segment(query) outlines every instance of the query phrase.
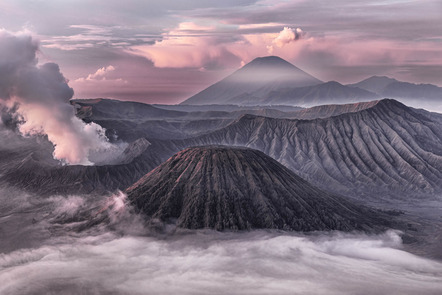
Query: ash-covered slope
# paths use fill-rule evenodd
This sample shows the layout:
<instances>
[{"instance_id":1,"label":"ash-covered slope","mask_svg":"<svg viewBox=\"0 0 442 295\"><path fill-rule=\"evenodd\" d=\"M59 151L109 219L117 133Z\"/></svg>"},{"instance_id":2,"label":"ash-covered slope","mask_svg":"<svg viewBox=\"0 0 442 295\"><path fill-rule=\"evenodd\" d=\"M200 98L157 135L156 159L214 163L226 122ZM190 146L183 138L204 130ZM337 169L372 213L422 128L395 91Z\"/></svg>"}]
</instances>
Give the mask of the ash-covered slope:
<instances>
[{"instance_id":1,"label":"ash-covered slope","mask_svg":"<svg viewBox=\"0 0 442 295\"><path fill-rule=\"evenodd\" d=\"M108 120L112 119L133 120L151 120L161 118L174 118L186 116L188 113L179 111L167 110L157 108L151 105L137 102L113 100L111 99L91 99L87 100L72 100L71 104L75 106L77 110L77 116L85 121Z\"/></svg>"},{"instance_id":2,"label":"ash-covered slope","mask_svg":"<svg viewBox=\"0 0 442 295\"><path fill-rule=\"evenodd\" d=\"M322 83L321 81L303 71L286 61L276 56L268 56L255 59L224 79L207 88L186 100L181 104L188 105L215 104L258 104L272 91L293 87L299 87L315 85Z\"/></svg>"},{"instance_id":3,"label":"ash-covered slope","mask_svg":"<svg viewBox=\"0 0 442 295\"><path fill-rule=\"evenodd\" d=\"M271 228L301 231L326 230L370 230L385 222L378 213L355 205L339 197L331 195L314 187L277 162L261 152L252 149L215 146L189 148L178 153L146 175L127 190L128 198L140 212L151 218L167 221L176 219L176 226L193 229L204 228L240 230L256 228Z\"/></svg>"},{"instance_id":4,"label":"ash-covered slope","mask_svg":"<svg viewBox=\"0 0 442 295\"><path fill-rule=\"evenodd\" d=\"M161 160L149 156L145 157L141 156L126 164L114 165L92 166L82 166L78 165L72 166L49 165L44 162L34 158L34 154L32 153L19 163L11 163L11 166L3 170L0 176L0 182L27 191L43 195L64 194L101 194L114 191L117 189L124 189L130 185L161 162Z\"/></svg>"},{"instance_id":5,"label":"ash-covered slope","mask_svg":"<svg viewBox=\"0 0 442 295\"><path fill-rule=\"evenodd\" d=\"M206 135L182 141L168 142L164 150L177 151L189 146L217 144L243 146L260 150L272 157L315 185L352 196L369 195L381 198L387 195L393 195L397 197L421 194L432 194L442 191L442 129L441 122L425 115L425 112L416 111L394 100L385 99L377 102L371 107L355 112L323 119L307 120L299 120L277 119L247 115L226 127Z\"/></svg>"},{"instance_id":6,"label":"ash-covered slope","mask_svg":"<svg viewBox=\"0 0 442 295\"><path fill-rule=\"evenodd\" d=\"M288 110L292 111L301 109L301 108L281 106L257 106L249 107L229 106L225 109L233 111L221 111L216 109L224 109L221 105L209 106L197 106L181 105L157 107L139 102L123 101L107 99L88 99L86 100L72 100L71 103L76 107L77 116L86 122L94 122L106 129L106 135L111 139L117 138L129 142L135 141L141 137L151 139L180 139L197 136L226 126L242 115L245 114L250 114L274 117L291 117L291 114L281 110Z\"/></svg>"},{"instance_id":7,"label":"ash-covered slope","mask_svg":"<svg viewBox=\"0 0 442 295\"><path fill-rule=\"evenodd\" d=\"M87 166L73 165L67 167L52 158L53 146L45 137L24 138L14 132L0 127L0 134L4 140L0 144L0 184L13 187L27 191L44 195L61 194L81 194L94 193L99 194L113 191L117 189L125 189L149 171L161 163L163 159L155 154L143 152L150 147L150 142L144 139L139 139L128 146L122 155L116 158L114 165Z\"/></svg>"},{"instance_id":8,"label":"ash-covered slope","mask_svg":"<svg viewBox=\"0 0 442 295\"><path fill-rule=\"evenodd\" d=\"M306 120L276 119L246 115L228 126L201 136L180 140L142 140L133 143L124 157L115 161L120 165L88 166L62 166L51 158L51 144L46 140L34 140L8 135L0 144L0 181L21 188L45 194L58 193L84 193L109 191L115 189L125 189L135 181L178 151L191 146L220 144L251 147L260 150L274 158L305 179L317 186L350 196L361 196L366 195L381 198L393 195L397 197L442 193L442 115L413 109L393 100L382 100L377 102L343 107L351 112L324 119ZM326 113L334 113L333 108L324 107Z\"/></svg>"}]
</instances>

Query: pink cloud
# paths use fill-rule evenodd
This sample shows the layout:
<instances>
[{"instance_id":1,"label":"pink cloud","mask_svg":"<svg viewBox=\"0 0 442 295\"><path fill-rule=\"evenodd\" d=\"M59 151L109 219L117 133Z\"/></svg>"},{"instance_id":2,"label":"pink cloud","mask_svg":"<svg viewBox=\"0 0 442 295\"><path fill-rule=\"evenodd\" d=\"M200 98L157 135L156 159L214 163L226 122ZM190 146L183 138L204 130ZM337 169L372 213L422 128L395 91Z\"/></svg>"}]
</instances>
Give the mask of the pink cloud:
<instances>
[{"instance_id":1,"label":"pink cloud","mask_svg":"<svg viewBox=\"0 0 442 295\"><path fill-rule=\"evenodd\" d=\"M151 61L141 56L140 56L119 51L118 56L107 63L113 66L116 70L106 72L105 79L86 80L87 77L97 72L97 70L104 66L100 65L94 69L90 69L86 72L73 73L69 85L75 89L75 98L92 98L101 97L144 102L149 103L176 103L191 96L197 91L204 88L220 79L224 76L231 72L230 70L220 71L202 71L197 68L156 68Z\"/></svg>"},{"instance_id":2,"label":"pink cloud","mask_svg":"<svg viewBox=\"0 0 442 295\"><path fill-rule=\"evenodd\" d=\"M112 60L104 61L108 66L99 64L95 67L73 73L70 85L74 87L77 97L107 97L152 102L175 102L186 98L248 62L259 56L278 55L323 80L336 80L343 83L376 74L383 74L401 78L398 72L403 64L432 65L442 64L442 54L435 41L403 42L386 38L363 38L352 33L323 32L320 34L301 30L295 26L275 23L255 23L239 25L216 22L207 23L208 22L183 22L162 34L162 40L153 44L131 45L120 46L112 50Z\"/></svg>"},{"instance_id":3,"label":"pink cloud","mask_svg":"<svg viewBox=\"0 0 442 295\"><path fill-rule=\"evenodd\" d=\"M272 43L279 47L283 47L285 45L295 41L302 37L304 33L303 33L302 29L298 28L297 27L294 31L293 29L288 27L284 27L284 29L279 33L278 37L275 38Z\"/></svg>"},{"instance_id":4,"label":"pink cloud","mask_svg":"<svg viewBox=\"0 0 442 295\"><path fill-rule=\"evenodd\" d=\"M92 94L95 93L101 89L105 89L108 91L112 89L120 89L129 86L133 86L127 79L120 78L119 76L121 73L116 71L116 67L112 65L107 65L109 66L99 68L98 70L93 73L88 74L86 77L81 77L74 80L69 83L76 90L77 96L79 93L81 97L84 93L88 93ZM127 72L123 74L127 77ZM97 96L104 96L98 94ZM104 95L107 97L110 95Z\"/></svg>"},{"instance_id":5,"label":"pink cloud","mask_svg":"<svg viewBox=\"0 0 442 295\"><path fill-rule=\"evenodd\" d=\"M192 22L180 23L176 28L163 34L163 40L151 45L134 46L127 52L145 57L152 61L157 68L197 68L206 69L214 66L224 68L236 68L256 57L271 54L280 56L296 64L309 65L313 68L317 65L325 68L338 65L343 66L383 65L388 64L392 66L420 60L419 56L423 54L436 56L432 60L438 59L442 61L442 54L433 42L420 42L418 46L411 43L403 44L395 40L383 39L361 39L353 35L331 35L326 32L321 37L315 37L305 32L300 28L293 29L285 26L281 31L273 33L244 33L233 38L226 38L224 33L233 25L224 25L219 23L215 26L201 26ZM241 29L272 28L275 23L262 24L240 25Z\"/></svg>"},{"instance_id":6,"label":"pink cloud","mask_svg":"<svg viewBox=\"0 0 442 295\"><path fill-rule=\"evenodd\" d=\"M128 82L120 78L112 78L110 79L108 78L110 73L115 71L116 69L114 66L110 65L109 66L100 68L94 73L89 74L86 78L82 77L79 78L75 80L75 82L100 81L113 80L111 81L118 82Z\"/></svg>"},{"instance_id":7,"label":"pink cloud","mask_svg":"<svg viewBox=\"0 0 442 295\"><path fill-rule=\"evenodd\" d=\"M143 45L131 47L129 53L140 55L148 58L154 63L155 67L162 68L199 68L204 69L208 67L216 67L218 63L225 63L232 59L232 55L225 46L229 41L225 42L224 38L214 34L217 29L213 26L201 26L191 22L185 22L179 24L177 28L163 34L163 40L155 42L155 45ZM239 65L239 60L235 62Z\"/></svg>"},{"instance_id":8,"label":"pink cloud","mask_svg":"<svg viewBox=\"0 0 442 295\"><path fill-rule=\"evenodd\" d=\"M269 54L273 54L274 48L273 44L280 48L281 48L286 45L299 39L304 35L304 33L301 28L297 28L294 30L289 27L284 27L284 28L279 34L272 42L272 45L268 45L267 47L268 51Z\"/></svg>"},{"instance_id":9,"label":"pink cloud","mask_svg":"<svg viewBox=\"0 0 442 295\"><path fill-rule=\"evenodd\" d=\"M115 71L115 67L111 65L110 65L106 67L103 67L99 69L93 74L88 75L87 80L97 79L102 78L100 79L105 79L107 74L110 72Z\"/></svg>"}]
</instances>

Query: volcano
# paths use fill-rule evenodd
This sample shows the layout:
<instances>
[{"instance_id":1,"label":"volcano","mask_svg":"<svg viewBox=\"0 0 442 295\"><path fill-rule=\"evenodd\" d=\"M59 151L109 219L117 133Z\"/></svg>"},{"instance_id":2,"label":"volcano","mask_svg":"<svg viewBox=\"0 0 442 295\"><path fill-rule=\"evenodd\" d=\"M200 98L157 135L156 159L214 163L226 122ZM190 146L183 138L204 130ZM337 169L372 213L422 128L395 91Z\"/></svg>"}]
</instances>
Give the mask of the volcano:
<instances>
[{"instance_id":1,"label":"volcano","mask_svg":"<svg viewBox=\"0 0 442 295\"><path fill-rule=\"evenodd\" d=\"M216 146L188 148L178 153L146 175L133 185L127 189L128 198L137 210L149 218L175 223L179 227L191 229L208 228L219 230L245 230L259 228L267 228L298 231L337 230L349 231L356 230L370 231L385 223L381 215L373 210L358 206L340 197L328 193L313 186L270 157L259 151L247 148Z\"/></svg>"},{"instance_id":2,"label":"volcano","mask_svg":"<svg viewBox=\"0 0 442 295\"><path fill-rule=\"evenodd\" d=\"M186 100L181 104L188 105L225 104L234 104L251 105L263 102L269 93L283 89L316 85L323 83L321 81L281 58L274 56L268 56L255 59L230 75Z\"/></svg>"}]
</instances>

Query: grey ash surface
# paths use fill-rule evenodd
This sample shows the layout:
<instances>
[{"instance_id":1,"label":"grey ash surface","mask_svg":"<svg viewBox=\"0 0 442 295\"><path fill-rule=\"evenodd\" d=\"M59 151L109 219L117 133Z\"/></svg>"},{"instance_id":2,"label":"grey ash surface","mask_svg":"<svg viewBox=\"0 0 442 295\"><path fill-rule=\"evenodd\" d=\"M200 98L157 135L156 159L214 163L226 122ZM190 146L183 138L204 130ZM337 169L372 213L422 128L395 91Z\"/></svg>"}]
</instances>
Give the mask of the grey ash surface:
<instances>
[{"instance_id":1,"label":"grey ash surface","mask_svg":"<svg viewBox=\"0 0 442 295\"><path fill-rule=\"evenodd\" d=\"M211 228L218 230L242 230L256 228L266 228L301 231L330 230L341 230L345 231L360 230L370 231L382 227L386 220L377 212L354 204L314 187L276 161L259 151L246 148L214 146L188 148L178 153L143 177L136 183L127 189L128 198L137 209L148 217L165 221L175 221L177 226L190 229Z\"/></svg>"}]
</instances>

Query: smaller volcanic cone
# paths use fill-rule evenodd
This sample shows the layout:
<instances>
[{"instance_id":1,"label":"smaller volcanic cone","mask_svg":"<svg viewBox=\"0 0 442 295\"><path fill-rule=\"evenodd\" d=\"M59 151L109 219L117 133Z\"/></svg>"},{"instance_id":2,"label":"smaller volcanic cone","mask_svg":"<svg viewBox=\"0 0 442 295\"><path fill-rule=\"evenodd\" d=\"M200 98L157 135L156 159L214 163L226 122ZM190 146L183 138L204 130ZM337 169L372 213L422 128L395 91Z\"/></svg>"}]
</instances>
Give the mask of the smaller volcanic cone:
<instances>
[{"instance_id":1,"label":"smaller volcanic cone","mask_svg":"<svg viewBox=\"0 0 442 295\"><path fill-rule=\"evenodd\" d=\"M369 231L379 228L385 222L379 213L361 206L355 205L340 197L332 195L313 186L276 161L261 152L247 148L215 146L188 148L178 153L143 177L127 190L128 197L137 210L148 217L165 221L176 221L176 226L191 229L209 228L219 230L241 230L257 228L265 228L300 231L331 230L342 230L346 231L359 230Z\"/></svg>"}]
</instances>

